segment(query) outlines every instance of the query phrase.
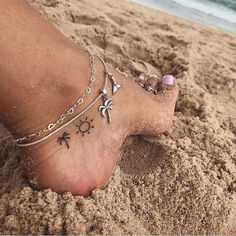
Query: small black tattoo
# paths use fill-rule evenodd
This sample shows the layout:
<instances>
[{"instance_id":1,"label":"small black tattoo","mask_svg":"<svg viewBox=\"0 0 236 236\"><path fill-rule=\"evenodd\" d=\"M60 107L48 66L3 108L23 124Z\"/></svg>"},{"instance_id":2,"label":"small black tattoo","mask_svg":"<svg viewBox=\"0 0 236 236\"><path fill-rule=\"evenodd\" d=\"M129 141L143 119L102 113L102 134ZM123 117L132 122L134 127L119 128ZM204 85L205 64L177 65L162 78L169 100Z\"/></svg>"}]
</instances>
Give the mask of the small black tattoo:
<instances>
[{"instance_id":1,"label":"small black tattoo","mask_svg":"<svg viewBox=\"0 0 236 236\"><path fill-rule=\"evenodd\" d=\"M61 137L58 137L57 141L61 146L63 142L65 143L68 149L69 149L69 145L68 140L70 140L69 133L65 132L64 132Z\"/></svg>"},{"instance_id":2,"label":"small black tattoo","mask_svg":"<svg viewBox=\"0 0 236 236\"><path fill-rule=\"evenodd\" d=\"M78 128L79 130L75 133L82 133L82 136L86 135L84 134L86 133L90 134L90 129L95 127L92 125L92 123L94 120L95 119L88 120L88 117L86 117L86 119L84 121L80 120L80 124L75 126L79 127Z\"/></svg>"}]
</instances>

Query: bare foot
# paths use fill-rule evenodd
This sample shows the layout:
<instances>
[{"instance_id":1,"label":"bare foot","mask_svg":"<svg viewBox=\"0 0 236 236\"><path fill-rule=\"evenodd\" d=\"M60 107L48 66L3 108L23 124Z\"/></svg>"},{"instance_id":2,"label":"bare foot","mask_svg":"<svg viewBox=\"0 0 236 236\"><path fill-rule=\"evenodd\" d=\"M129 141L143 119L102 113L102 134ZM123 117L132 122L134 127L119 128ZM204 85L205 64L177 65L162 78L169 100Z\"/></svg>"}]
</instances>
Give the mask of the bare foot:
<instances>
[{"instance_id":1,"label":"bare foot","mask_svg":"<svg viewBox=\"0 0 236 236\"><path fill-rule=\"evenodd\" d=\"M126 136L132 134L136 134L155 135L166 131L170 128L173 118L175 104L178 93L178 87L175 81L173 85L163 85L160 82L153 86L158 86L159 92L155 95L147 92L129 79L126 78L114 71L116 78L123 86L113 99L115 104L111 113L112 119L112 123L108 124L107 119L102 117L98 111L98 107L101 103L96 104L93 108L80 117L70 125L62 130L48 141L44 143L25 149L26 153L25 162L29 179L33 186L40 189L50 188L57 192L64 192L69 191L75 194L87 194L95 188L105 186L109 179L118 160L118 152ZM99 80L103 80L102 74Z\"/></svg>"},{"instance_id":2,"label":"bare foot","mask_svg":"<svg viewBox=\"0 0 236 236\"><path fill-rule=\"evenodd\" d=\"M69 191L74 194L85 195L95 188L101 187L105 186L109 179L118 160L118 153L123 141L127 135L136 134L155 135L166 131L170 128L173 118L175 105L178 94L178 88L175 79L172 86L170 81L165 81L168 85L162 84L164 82L151 80L147 82L153 87L157 87L158 92L155 94L149 93L132 81L115 71L112 72L118 82L124 86L112 97L114 102L113 110L111 111L112 123L108 124L107 119L101 116L98 108L101 104L101 100L88 111L71 124L49 139L49 140L31 147L23 148L26 154L24 161L29 180L33 187L40 189L51 188L52 190L60 193ZM98 80L103 83L103 66L99 63ZM53 101L53 93L52 100L57 106L57 101ZM97 91L101 85L97 84ZM69 93L71 88L67 88ZM42 116L46 111L42 111Z\"/></svg>"},{"instance_id":3,"label":"bare foot","mask_svg":"<svg viewBox=\"0 0 236 236\"><path fill-rule=\"evenodd\" d=\"M1 86L0 99L0 121L17 137L40 130L49 123L53 122L77 100L83 89L88 84L90 72L90 62L86 52L69 41L59 32L47 22L25 1L1 1L0 14L1 18L0 23L1 34L5 36L0 38L0 46L1 50L0 65ZM113 74L118 82L124 86L112 97L114 104L111 114L113 123L108 124L106 118L102 118L98 108L102 102L98 102L88 111L73 123L46 141L24 149L25 155L24 161L29 179L33 186L40 189L49 188L58 192L70 191L74 194L88 194L93 188L105 186L112 172L117 161L119 149L125 137L130 134L145 134L154 135L168 130L172 122L175 103L177 98L178 90L176 83L171 86L158 85L158 95L151 94L130 80L115 72ZM97 63L97 82L90 96L85 99L85 103L78 109L81 110L95 98L102 87L104 76L104 69L102 63ZM156 86L155 81L150 80L151 86ZM111 87L106 90L111 91Z\"/></svg>"}]
</instances>

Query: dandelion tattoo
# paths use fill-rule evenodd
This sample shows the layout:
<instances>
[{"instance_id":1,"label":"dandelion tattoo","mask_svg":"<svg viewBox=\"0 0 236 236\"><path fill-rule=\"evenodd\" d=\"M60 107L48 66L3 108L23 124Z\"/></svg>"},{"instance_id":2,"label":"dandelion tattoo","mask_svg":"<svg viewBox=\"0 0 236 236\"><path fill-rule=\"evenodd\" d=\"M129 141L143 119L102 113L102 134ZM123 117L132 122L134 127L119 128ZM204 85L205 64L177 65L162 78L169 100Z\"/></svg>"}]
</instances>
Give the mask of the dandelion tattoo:
<instances>
[{"instance_id":1,"label":"dandelion tattoo","mask_svg":"<svg viewBox=\"0 0 236 236\"><path fill-rule=\"evenodd\" d=\"M95 119L88 120L88 117L86 117L86 119L84 121L80 120L80 124L75 126L78 127L78 131L75 133L81 133L84 138L85 133L91 134L90 133L90 129L95 127L92 125L92 123L94 120Z\"/></svg>"},{"instance_id":2,"label":"dandelion tattoo","mask_svg":"<svg viewBox=\"0 0 236 236\"><path fill-rule=\"evenodd\" d=\"M58 137L57 141L61 146L64 142L69 150L69 145L68 140L70 140L69 133L65 132L64 132L61 137Z\"/></svg>"}]
</instances>

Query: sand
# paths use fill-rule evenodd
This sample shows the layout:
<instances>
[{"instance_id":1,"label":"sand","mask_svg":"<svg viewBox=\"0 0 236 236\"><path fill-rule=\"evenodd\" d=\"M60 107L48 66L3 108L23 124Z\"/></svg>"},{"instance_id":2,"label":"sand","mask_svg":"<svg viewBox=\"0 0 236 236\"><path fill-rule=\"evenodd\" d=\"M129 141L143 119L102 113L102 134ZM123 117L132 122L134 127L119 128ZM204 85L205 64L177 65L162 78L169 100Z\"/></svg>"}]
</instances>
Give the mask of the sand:
<instances>
[{"instance_id":1,"label":"sand","mask_svg":"<svg viewBox=\"0 0 236 236\"><path fill-rule=\"evenodd\" d=\"M170 73L176 76L181 90L176 109L174 125L169 133L153 138L140 136L130 137L126 139L120 151L121 159L107 187L96 190L88 197L74 197L69 193L59 195L49 189L44 191L34 191L28 186L22 165L22 155L19 149L9 145L1 139L0 176L0 232L11 234L205 234L236 234L236 39L235 35L208 28L204 26L125 1L105 0L90 1L86 0L39 0L31 1L36 8L74 42L90 45L105 56L110 63L131 75L136 77L140 72L162 74ZM8 132L1 126L0 136L2 137Z\"/></svg>"}]
</instances>

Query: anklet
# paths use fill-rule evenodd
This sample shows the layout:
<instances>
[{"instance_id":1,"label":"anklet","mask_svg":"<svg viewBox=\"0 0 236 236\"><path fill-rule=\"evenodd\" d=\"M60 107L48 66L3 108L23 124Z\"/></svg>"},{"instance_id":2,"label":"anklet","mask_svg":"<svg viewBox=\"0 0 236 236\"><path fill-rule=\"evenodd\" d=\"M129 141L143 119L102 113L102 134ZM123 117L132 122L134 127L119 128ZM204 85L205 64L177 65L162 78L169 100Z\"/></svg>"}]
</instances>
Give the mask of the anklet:
<instances>
[{"instance_id":1,"label":"anklet","mask_svg":"<svg viewBox=\"0 0 236 236\"><path fill-rule=\"evenodd\" d=\"M106 89L108 80L109 78L112 84L112 95L114 95L121 87L121 85L116 82L114 77L113 76L108 70L107 66L104 60L99 56L90 52L93 57L93 61L94 61L94 57L97 57L102 63L104 67L105 73L105 79L103 88L101 89L99 94L87 107L65 123L63 125L52 131L51 132L52 129L56 126L53 124L51 129L51 127L49 127L45 128L41 134L39 130L40 135L37 135L37 132L22 138L18 138L14 140L16 144L20 147L25 147L34 145L42 142L46 140L62 129L70 124L75 120L82 115L87 111L101 98L103 99L103 103L99 108L98 110L100 111L102 116L107 118L109 125L111 122L111 115L109 110L111 110L113 105L112 100L111 98L108 98L108 94ZM28 136L31 139L36 136L39 136L48 131L50 131L51 131L48 135L44 136L44 137L33 142L25 143L21 143L27 140L28 142ZM70 114L73 114L75 110L74 106L78 104L77 103L72 107L74 111ZM96 72L96 69L93 70ZM95 82L95 78L94 76L94 80Z\"/></svg>"},{"instance_id":2,"label":"anklet","mask_svg":"<svg viewBox=\"0 0 236 236\"><path fill-rule=\"evenodd\" d=\"M91 72L90 81L89 85L85 88L84 93L79 97L74 105L68 109L65 113L61 115L57 121L53 123L51 123L46 127L43 129L28 135L24 137L20 137L15 139L14 142L19 143L33 139L31 138L39 137L45 133L52 131L54 128L60 124L64 123L64 121L68 116L72 115L79 106L83 104L84 100L84 98L90 94L91 92L93 83L96 81L96 76L95 78L96 73L95 56L92 51L91 52L89 48L87 48L85 49L89 56L89 58L91 61Z\"/></svg>"}]
</instances>

